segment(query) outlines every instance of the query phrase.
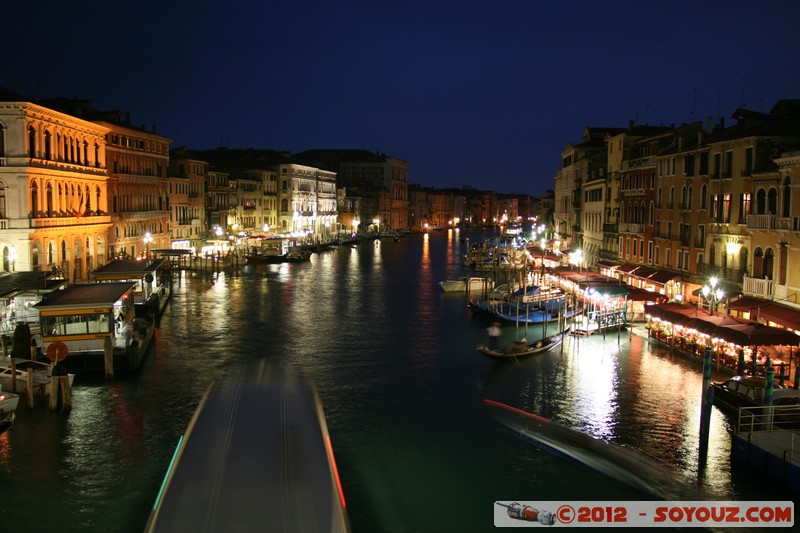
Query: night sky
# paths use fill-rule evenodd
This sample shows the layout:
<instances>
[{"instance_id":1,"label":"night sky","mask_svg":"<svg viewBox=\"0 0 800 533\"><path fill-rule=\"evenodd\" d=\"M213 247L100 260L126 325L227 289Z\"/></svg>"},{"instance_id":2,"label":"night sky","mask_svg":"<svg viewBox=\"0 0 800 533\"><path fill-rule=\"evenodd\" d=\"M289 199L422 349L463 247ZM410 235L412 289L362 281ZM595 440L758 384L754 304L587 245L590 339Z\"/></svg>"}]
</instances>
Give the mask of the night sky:
<instances>
[{"instance_id":1,"label":"night sky","mask_svg":"<svg viewBox=\"0 0 800 533\"><path fill-rule=\"evenodd\" d=\"M730 116L737 106L767 112L779 98L800 98L800 1L582 1L560 2L487 0L319 1L207 0L185 1L8 0L16 4L2 7L4 47L0 85L33 98L72 97L92 100L95 108L129 110L132 122L174 139L172 147L211 148L219 146L266 148L296 152L314 148L362 148L410 161L409 182L439 187L459 186L541 195L551 187L565 146L581 141L583 127L626 127L628 123L673 124Z\"/></svg>"}]
</instances>

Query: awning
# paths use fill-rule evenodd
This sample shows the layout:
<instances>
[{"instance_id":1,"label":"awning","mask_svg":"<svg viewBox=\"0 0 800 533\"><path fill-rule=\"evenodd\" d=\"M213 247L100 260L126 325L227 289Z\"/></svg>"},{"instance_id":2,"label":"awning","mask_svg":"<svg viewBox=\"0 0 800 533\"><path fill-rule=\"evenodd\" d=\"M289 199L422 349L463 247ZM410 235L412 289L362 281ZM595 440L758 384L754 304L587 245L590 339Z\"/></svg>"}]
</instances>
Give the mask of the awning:
<instances>
[{"instance_id":1,"label":"awning","mask_svg":"<svg viewBox=\"0 0 800 533\"><path fill-rule=\"evenodd\" d=\"M657 272L655 269L648 267L644 266L640 266L630 273L632 275L635 277L646 280Z\"/></svg>"},{"instance_id":2,"label":"awning","mask_svg":"<svg viewBox=\"0 0 800 533\"><path fill-rule=\"evenodd\" d=\"M800 312L799 310L772 303L764 307L760 307L757 312L759 320L768 320L790 329L800 331Z\"/></svg>"},{"instance_id":3,"label":"awning","mask_svg":"<svg viewBox=\"0 0 800 533\"><path fill-rule=\"evenodd\" d=\"M667 300L666 296L660 293L637 288L629 288L628 300L633 301L658 302L663 302Z\"/></svg>"},{"instance_id":4,"label":"awning","mask_svg":"<svg viewBox=\"0 0 800 533\"><path fill-rule=\"evenodd\" d=\"M630 263L625 263L621 265L620 265L618 269L618 271L624 272L629 274L641 265L638 265Z\"/></svg>"},{"instance_id":5,"label":"awning","mask_svg":"<svg viewBox=\"0 0 800 533\"><path fill-rule=\"evenodd\" d=\"M769 301L745 296L743 296L738 299L729 302L728 307L730 310L743 311L748 311L759 308L763 308L773 304Z\"/></svg>"},{"instance_id":6,"label":"awning","mask_svg":"<svg viewBox=\"0 0 800 533\"><path fill-rule=\"evenodd\" d=\"M617 263L606 260L599 260L595 262L597 266L605 268L615 268L619 266Z\"/></svg>"},{"instance_id":7,"label":"awning","mask_svg":"<svg viewBox=\"0 0 800 533\"><path fill-rule=\"evenodd\" d=\"M647 279L654 283L658 284L663 285L670 281L680 278L681 274L664 270L658 270Z\"/></svg>"},{"instance_id":8,"label":"awning","mask_svg":"<svg viewBox=\"0 0 800 533\"><path fill-rule=\"evenodd\" d=\"M800 341L800 336L785 329L772 327L751 321L747 321L729 315L710 313L704 309L699 309L694 306L671 303L651 305L646 308L646 314L672 324L688 327L741 346L748 346L761 345L767 346L776 345L797 345Z\"/></svg>"}]
</instances>

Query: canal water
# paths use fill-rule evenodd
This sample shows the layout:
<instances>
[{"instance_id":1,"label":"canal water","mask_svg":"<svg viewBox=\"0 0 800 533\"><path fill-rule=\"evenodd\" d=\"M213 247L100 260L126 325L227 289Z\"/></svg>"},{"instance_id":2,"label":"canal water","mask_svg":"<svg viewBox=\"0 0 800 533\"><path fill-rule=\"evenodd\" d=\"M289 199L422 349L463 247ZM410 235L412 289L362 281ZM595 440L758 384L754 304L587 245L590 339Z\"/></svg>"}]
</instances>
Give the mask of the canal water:
<instances>
[{"instance_id":1,"label":"canal water","mask_svg":"<svg viewBox=\"0 0 800 533\"><path fill-rule=\"evenodd\" d=\"M468 311L465 295L443 293L437 282L464 274L465 235L447 231L372 241L312 255L311 263L247 266L236 272L185 272L177 279L173 298L161 320L153 347L138 372L110 380L76 376L71 413L50 412L43 402L31 411L21 405L13 428L0 436L0 529L7 531L142 531L177 442L209 384L250 361L263 359L302 368L318 389L324 408L354 531L492 531L495 501L618 501L654 499L619 482L561 459L517 437L492 417L483 400L492 399L544 416L605 441L629 446L658 458L706 499L789 500L790 494L730 464L730 420L713 409L709 450L703 469L698 464L699 404L702 378L699 364L631 332L568 338L562 348L514 363L489 359L475 350L487 337L488 321ZM502 342L538 335L505 325Z\"/></svg>"}]
</instances>

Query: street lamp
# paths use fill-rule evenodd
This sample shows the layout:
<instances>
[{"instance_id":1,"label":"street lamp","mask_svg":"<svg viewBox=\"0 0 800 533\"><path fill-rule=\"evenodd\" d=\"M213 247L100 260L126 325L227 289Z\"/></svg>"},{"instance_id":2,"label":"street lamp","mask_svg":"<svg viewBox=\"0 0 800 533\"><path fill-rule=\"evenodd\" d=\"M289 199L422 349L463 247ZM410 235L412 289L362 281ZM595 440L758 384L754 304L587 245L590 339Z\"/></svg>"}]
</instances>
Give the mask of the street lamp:
<instances>
[{"instance_id":1,"label":"street lamp","mask_svg":"<svg viewBox=\"0 0 800 533\"><path fill-rule=\"evenodd\" d=\"M150 245L153 241L153 238L150 232L146 232L144 236L143 240L145 247L145 258L149 258L149 253Z\"/></svg>"},{"instance_id":2,"label":"street lamp","mask_svg":"<svg viewBox=\"0 0 800 533\"><path fill-rule=\"evenodd\" d=\"M724 294L721 288L717 288L718 281L716 277L711 277L709 280L709 285L703 286L702 291L704 301L709 301L709 312L714 315L719 302L723 299Z\"/></svg>"}]
</instances>

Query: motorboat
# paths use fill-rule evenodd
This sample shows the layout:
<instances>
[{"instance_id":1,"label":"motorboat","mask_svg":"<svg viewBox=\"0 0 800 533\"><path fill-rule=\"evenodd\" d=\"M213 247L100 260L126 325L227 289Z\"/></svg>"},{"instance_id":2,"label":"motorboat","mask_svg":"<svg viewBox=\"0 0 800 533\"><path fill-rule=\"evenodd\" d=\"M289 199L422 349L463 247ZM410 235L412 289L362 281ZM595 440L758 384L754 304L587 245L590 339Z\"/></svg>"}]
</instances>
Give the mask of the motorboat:
<instances>
[{"instance_id":1,"label":"motorboat","mask_svg":"<svg viewBox=\"0 0 800 533\"><path fill-rule=\"evenodd\" d=\"M173 531L321 531L343 533L350 531L345 502L321 403L315 388L298 370L270 365L264 360L239 371L229 374L208 389L178 445L145 528L146 532Z\"/></svg>"},{"instance_id":2,"label":"motorboat","mask_svg":"<svg viewBox=\"0 0 800 533\"><path fill-rule=\"evenodd\" d=\"M19 394L27 394L28 378L30 373L33 389L33 394L37 396L49 396L52 382L52 371L49 363L23 358L13 358L12 357L0 357L0 388L4 391L15 391ZM72 385L75 375L71 373L68 375L70 387Z\"/></svg>"},{"instance_id":3,"label":"motorboat","mask_svg":"<svg viewBox=\"0 0 800 533\"><path fill-rule=\"evenodd\" d=\"M460 278L449 279L445 281L439 282L440 287L446 292L465 292L468 290L471 292L477 292L485 290L491 290L494 286L494 281L491 279L483 277L458 277Z\"/></svg>"},{"instance_id":4,"label":"motorboat","mask_svg":"<svg viewBox=\"0 0 800 533\"><path fill-rule=\"evenodd\" d=\"M714 382L710 385L714 391L713 403L723 410L736 414L742 408L762 407L764 403L764 391L766 383L764 378L758 377L737 375L723 382ZM800 390L782 387L775 384L773 391L773 398L772 405L800 405Z\"/></svg>"}]
</instances>

